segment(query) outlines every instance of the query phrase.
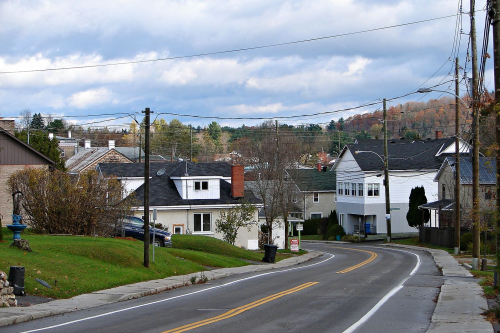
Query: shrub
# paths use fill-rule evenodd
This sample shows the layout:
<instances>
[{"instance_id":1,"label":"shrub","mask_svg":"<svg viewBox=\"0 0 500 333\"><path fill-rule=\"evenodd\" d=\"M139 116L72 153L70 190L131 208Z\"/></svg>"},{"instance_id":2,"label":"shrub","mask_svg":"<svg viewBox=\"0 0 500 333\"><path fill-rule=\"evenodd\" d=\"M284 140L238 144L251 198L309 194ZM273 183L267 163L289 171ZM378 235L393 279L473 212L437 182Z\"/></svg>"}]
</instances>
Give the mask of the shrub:
<instances>
[{"instance_id":1,"label":"shrub","mask_svg":"<svg viewBox=\"0 0 500 333\"><path fill-rule=\"evenodd\" d=\"M468 244L473 242L473 236L471 232L468 232L461 235L460 240L460 250L463 251L467 251L469 246L470 245Z\"/></svg>"},{"instance_id":2,"label":"shrub","mask_svg":"<svg viewBox=\"0 0 500 333\"><path fill-rule=\"evenodd\" d=\"M311 220L307 220L304 222L303 231L300 233L303 235L318 235L320 220L321 219L309 219Z\"/></svg>"},{"instance_id":3,"label":"shrub","mask_svg":"<svg viewBox=\"0 0 500 333\"><path fill-rule=\"evenodd\" d=\"M347 235L343 236L341 240L347 242L359 242L360 240L359 236L353 235Z\"/></svg>"},{"instance_id":4,"label":"shrub","mask_svg":"<svg viewBox=\"0 0 500 333\"><path fill-rule=\"evenodd\" d=\"M346 234L343 227L338 224L335 224L329 229L326 235L326 239L331 240L330 238L332 238L332 240L335 240L337 235L340 235L341 237L346 235Z\"/></svg>"}]
</instances>

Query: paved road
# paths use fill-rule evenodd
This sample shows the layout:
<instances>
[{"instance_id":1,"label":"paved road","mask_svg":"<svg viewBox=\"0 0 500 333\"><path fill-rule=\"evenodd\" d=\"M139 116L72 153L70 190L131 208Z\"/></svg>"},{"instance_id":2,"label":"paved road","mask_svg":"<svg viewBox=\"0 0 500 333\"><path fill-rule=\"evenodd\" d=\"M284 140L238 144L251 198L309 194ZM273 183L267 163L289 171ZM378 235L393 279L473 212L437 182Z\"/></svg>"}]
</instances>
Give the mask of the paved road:
<instances>
[{"instance_id":1,"label":"paved road","mask_svg":"<svg viewBox=\"0 0 500 333\"><path fill-rule=\"evenodd\" d=\"M425 332L429 325L442 279L431 257L423 251L410 251L387 248L351 245L307 244L308 249L325 252L323 256L294 267L262 273L244 274L178 289L165 293L54 317L32 321L2 328L2 332L23 332L33 330L44 332L177 332L185 331L200 332L414 332Z\"/></svg>"}]
</instances>

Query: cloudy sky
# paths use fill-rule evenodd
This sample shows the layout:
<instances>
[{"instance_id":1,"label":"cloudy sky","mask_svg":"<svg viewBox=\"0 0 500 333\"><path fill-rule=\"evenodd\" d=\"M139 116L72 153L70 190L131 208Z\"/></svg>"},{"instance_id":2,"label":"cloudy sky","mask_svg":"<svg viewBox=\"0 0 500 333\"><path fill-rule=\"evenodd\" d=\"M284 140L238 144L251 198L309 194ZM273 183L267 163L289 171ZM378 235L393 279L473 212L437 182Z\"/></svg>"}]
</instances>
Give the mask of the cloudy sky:
<instances>
[{"instance_id":1,"label":"cloudy sky","mask_svg":"<svg viewBox=\"0 0 500 333\"><path fill-rule=\"evenodd\" d=\"M224 125L236 126L258 124L263 120L223 118L274 118L290 124L323 123L360 112L369 112L381 107L381 100L395 98L415 91L420 87L438 86L440 90L455 89L452 84L454 57L459 56L462 69L470 75L471 62L467 62L469 15L458 15L461 0L254 0L250 1L234 0L205 1L197 0L132 1L72 0L50 1L2 0L0 8L0 117L18 117L24 109L87 126L115 125L124 126L132 121L132 116L142 119L141 111L148 107L167 122L177 117L182 123L203 126L215 120ZM478 45L482 45L485 0L476 2ZM439 93L411 95L391 101L388 105L440 97ZM492 58L484 75L487 88L493 90ZM469 1L464 0L463 11L468 13Z\"/></svg>"}]
</instances>

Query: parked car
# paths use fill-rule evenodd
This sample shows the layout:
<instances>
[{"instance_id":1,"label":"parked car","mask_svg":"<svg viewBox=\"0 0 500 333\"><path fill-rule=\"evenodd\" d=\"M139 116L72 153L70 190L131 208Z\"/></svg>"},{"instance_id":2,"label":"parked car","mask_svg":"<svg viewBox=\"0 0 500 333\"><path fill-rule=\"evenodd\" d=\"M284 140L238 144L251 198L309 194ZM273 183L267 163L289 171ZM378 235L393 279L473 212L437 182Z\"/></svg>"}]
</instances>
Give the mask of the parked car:
<instances>
[{"instance_id":1,"label":"parked car","mask_svg":"<svg viewBox=\"0 0 500 333\"><path fill-rule=\"evenodd\" d=\"M131 237L140 240L144 241L144 220L140 218L133 216L127 216L117 223L117 230L116 235L118 236ZM150 243L155 246L166 247L172 247L171 234L164 230L156 228L150 227L149 229L150 239Z\"/></svg>"}]
</instances>

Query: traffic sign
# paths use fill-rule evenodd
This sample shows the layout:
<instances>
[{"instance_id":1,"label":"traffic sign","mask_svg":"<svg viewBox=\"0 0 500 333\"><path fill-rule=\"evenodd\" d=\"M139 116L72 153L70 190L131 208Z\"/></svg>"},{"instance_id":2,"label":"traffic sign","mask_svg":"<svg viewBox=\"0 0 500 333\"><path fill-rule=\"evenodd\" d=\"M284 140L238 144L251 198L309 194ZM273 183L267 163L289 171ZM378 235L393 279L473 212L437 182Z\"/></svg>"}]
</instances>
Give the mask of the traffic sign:
<instances>
[{"instance_id":1,"label":"traffic sign","mask_svg":"<svg viewBox=\"0 0 500 333\"><path fill-rule=\"evenodd\" d=\"M303 224L299 223L296 225L296 230L299 231L303 231Z\"/></svg>"},{"instance_id":2,"label":"traffic sign","mask_svg":"<svg viewBox=\"0 0 500 333\"><path fill-rule=\"evenodd\" d=\"M290 250L293 252L299 252L299 239L290 239Z\"/></svg>"}]
</instances>

